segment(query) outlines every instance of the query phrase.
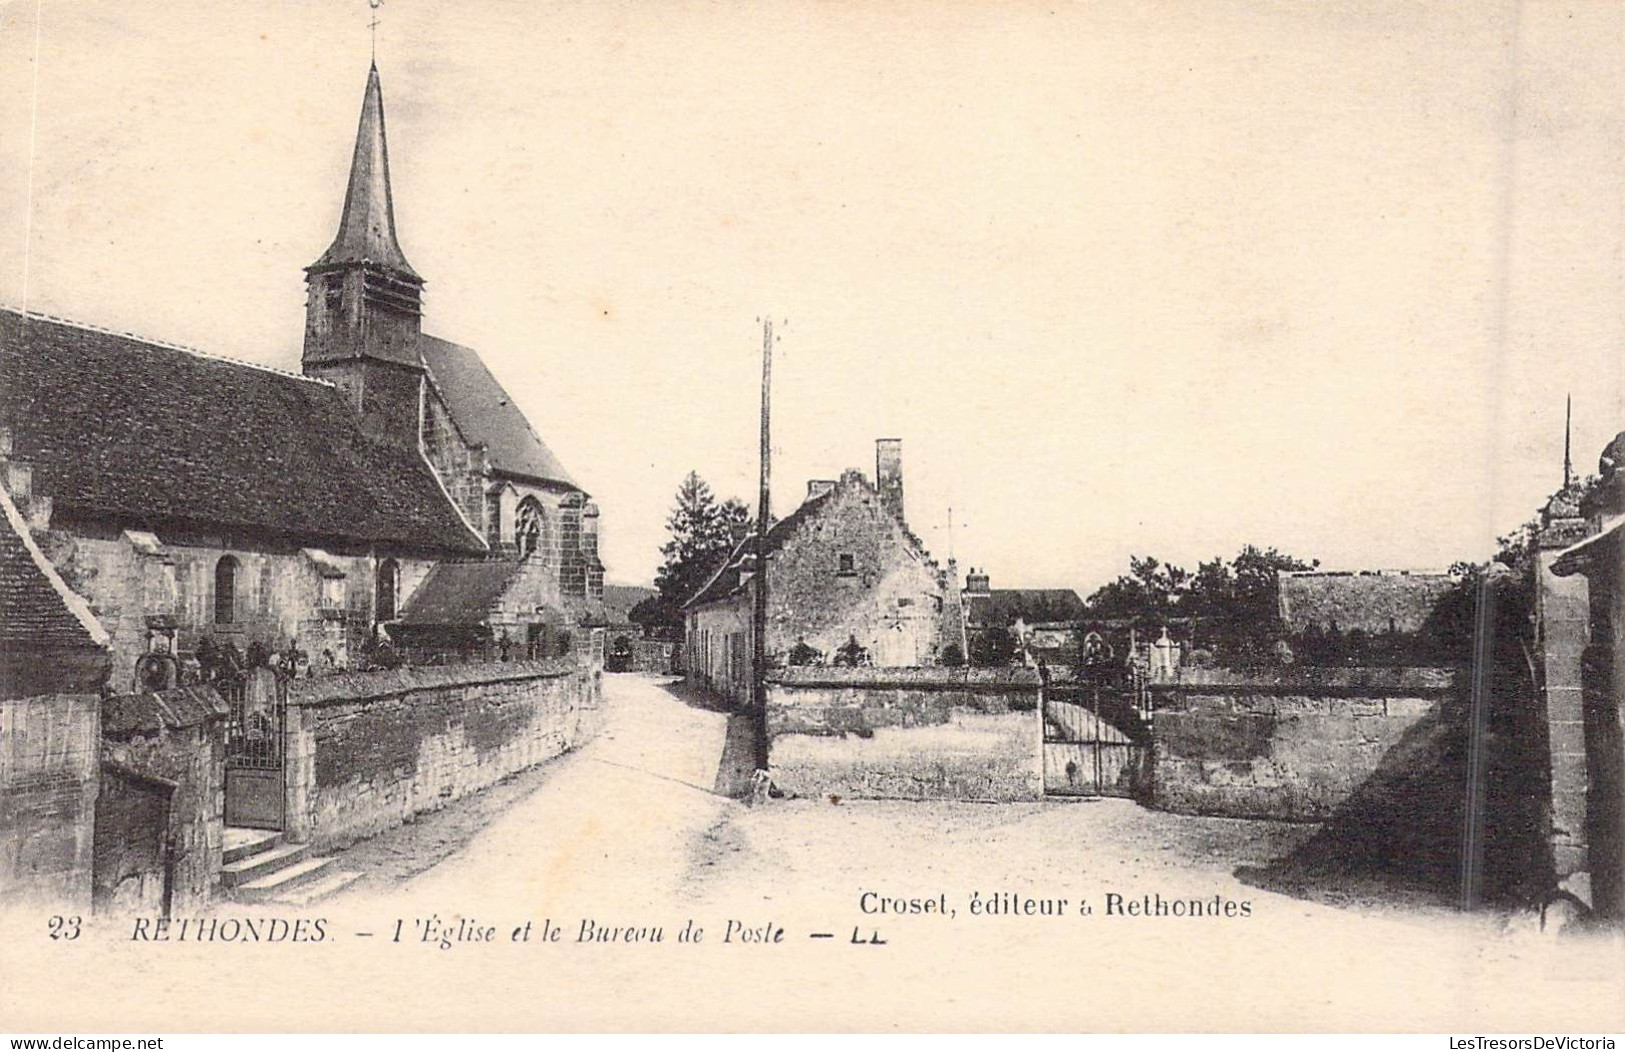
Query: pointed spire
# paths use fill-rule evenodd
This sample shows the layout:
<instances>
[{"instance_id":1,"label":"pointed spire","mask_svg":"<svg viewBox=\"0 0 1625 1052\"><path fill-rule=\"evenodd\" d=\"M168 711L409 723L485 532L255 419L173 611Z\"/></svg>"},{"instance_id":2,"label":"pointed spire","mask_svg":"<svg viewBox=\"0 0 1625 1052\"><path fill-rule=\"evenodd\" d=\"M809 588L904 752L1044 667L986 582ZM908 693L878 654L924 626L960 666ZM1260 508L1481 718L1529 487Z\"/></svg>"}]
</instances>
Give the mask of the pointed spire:
<instances>
[{"instance_id":1,"label":"pointed spire","mask_svg":"<svg viewBox=\"0 0 1625 1052\"><path fill-rule=\"evenodd\" d=\"M350 176L338 232L335 240L314 266L318 268L336 265L370 263L395 271L398 275L421 285L422 280L408 263L397 241L390 183L384 113L379 75L375 64L370 67L359 123Z\"/></svg>"}]
</instances>

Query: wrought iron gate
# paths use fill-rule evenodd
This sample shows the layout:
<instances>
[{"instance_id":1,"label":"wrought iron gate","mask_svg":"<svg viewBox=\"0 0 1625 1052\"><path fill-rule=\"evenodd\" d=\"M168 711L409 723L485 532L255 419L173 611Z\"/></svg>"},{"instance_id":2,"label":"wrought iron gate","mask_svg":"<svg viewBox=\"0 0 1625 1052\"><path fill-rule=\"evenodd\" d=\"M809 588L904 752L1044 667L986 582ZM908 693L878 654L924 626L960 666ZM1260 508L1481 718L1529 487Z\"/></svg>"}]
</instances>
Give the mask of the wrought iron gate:
<instances>
[{"instance_id":1,"label":"wrought iron gate","mask_svg":"<svg viewBox=\"0 0 1625 1052\"><path fill-rule=\"evenodd\" d=\"M1124 705L1115 693L1096 686L1046 689L1043 705L1044 740L1043 745L1044 788L1047 795L1136 797L1142 787L1149 751L1143 726L1131 706Z\"/></svg>"},{"instance_id":2,"label":"wrought iron gate","mask_svg":"<svg viewBox=\"0 0 1625 1052\"><path fill-rule=\"evenodd\" d=\"M286 680L262 667L240 677L233 677L217 686L230 707L227 732L225 770L225 824L232 826L279 830L284 828L285 785L284 771Z\"/></svg>"}]
</instances>

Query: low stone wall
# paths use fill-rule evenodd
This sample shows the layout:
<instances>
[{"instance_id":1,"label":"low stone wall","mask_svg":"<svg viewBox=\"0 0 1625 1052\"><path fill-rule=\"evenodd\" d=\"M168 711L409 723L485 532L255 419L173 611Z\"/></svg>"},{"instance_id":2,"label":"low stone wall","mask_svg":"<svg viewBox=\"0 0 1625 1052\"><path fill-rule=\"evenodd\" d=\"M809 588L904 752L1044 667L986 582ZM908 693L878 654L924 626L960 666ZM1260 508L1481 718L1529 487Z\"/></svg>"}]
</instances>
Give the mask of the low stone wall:
<instances>
[{"instance_id":1,"label":"low stone wall","mask_svg":"<svg viewBox=\"0 0 1625 1052\"><path fill-rule=\"evenodd\" d=\"M31 698L0 701L0 905L13 906L40 901L88 911L92 895L92 853L98 778L99 697L95 695L49 695Z\"/></svg>"},{"instance_id":2,"label":"low stone wall","mask_svg":"<svg viewBox=\"0 0 1625 1052\"><path fill-rule=\"evenodd\" d=\"M1190 668L1181 670L1173 681L1152 685L1153 714L1152 803L1162 809L1183 813L1322 821L1372 775L1388 753L1455 688L1455 671L1429 668L1295 668L1261 672Z\"/></svg>"},{"instance_id":3,"label":"low stone wall","mask_svg":"<svg viewBox=\"0 0 1625 1052\"><path fill-rule=\"evenodd\" d=\"M1043 795L1040 683L1036 672L1023 669L1001 670L932 668L815 668L789 668L775 673L768 683L768 721L771 773L778 789L801 796L885 799L1036 800Z\"/></svg>"},{"instance_id":4,"label":"low stone wall","mask_svg":"<svg viewBox=\"0 0 1625 1052\"><path fill-rule=\"evenodd\" d=\"M675 643L656 640L635 640L632 644L630 671L661 675L678 673L679 660L676 652L679 648Z\"/></svg>"},{"instance_id":5,"label":"low stone wall","mask_svg":"<svg viewBox=\"0 0 1625 1052\"><path fill-rule=\"evenodd\" d=\"M289 686L287 728L287 820L290 837L322 846L345 843L380 832L583 744L598 731L601 720L601 669L593 662L565 658L548 661L410 668L297 680Z\"/></svg>"}]
</instances>

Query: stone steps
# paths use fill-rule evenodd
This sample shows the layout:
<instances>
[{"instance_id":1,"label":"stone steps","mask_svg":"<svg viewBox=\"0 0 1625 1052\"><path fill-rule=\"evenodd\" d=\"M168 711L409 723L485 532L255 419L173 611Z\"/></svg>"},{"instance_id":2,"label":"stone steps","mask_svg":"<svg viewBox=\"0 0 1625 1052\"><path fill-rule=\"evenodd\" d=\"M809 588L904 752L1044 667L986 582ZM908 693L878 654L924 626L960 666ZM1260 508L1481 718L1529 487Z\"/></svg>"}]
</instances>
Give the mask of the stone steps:
<instances>
[{"instance_id":1,"label":"stone steps","mask_svg":"<svg viewBox=\"0 0 1625 1052\"><path fill-rule=\"evenodd\" d=\"M229 897L242 902L270 902L302 907L343 891L363 875L357 872L333 868L334 858L326 856L310 856L308 844L286 844L282 832L230 827L225 832L221 881Z\"/></svg>"},{"instance_id":2,"label":"stone steps","mask_svg":"<svg viewBox=\"0 0 1625 1052\"><path fill-rule=\"evenodd\" d=\"M278 895L272 900L276 903L302 907L321 901L344 890L361 878L362 874L354 871L334 869L321 878L304 883Z\"/></svg>"},{"instance_id":3,"label":"stone steps","mask_svg":"<svg viewBox=\"0 0 1625 1052\"><path fill-rule=\"evenodd\" d=\"M248 856L267 851L281 844L284 834L279 831L228 827L225 832L223 852L223 862L229 864L240 861Z\"/></svg>"},{"instance_id":4,"label":"stone steps","mask_svg":"<svg viewBox=\"0 0 1625 1052\"><path fill-rule=\"evenodd\" d=\"M222 865L221 882L228 889L239 888L257 880L302 862L308 853L308 846L300 844L278 844Z\"/></svg>"},{"instance_id":5,"label":"stone steps","mask_svg":"<svg viewBox=\"0 0 1625 1052\"><path fill-rule=\"evenodd\" d=\"M306 858L291 865L283 866L255 879L234 887L234 895L238 900L251 902L286 901L280 897L307 883L315 880L329 870L334 860L330 857Z\"/></svg>"}]
</instances>

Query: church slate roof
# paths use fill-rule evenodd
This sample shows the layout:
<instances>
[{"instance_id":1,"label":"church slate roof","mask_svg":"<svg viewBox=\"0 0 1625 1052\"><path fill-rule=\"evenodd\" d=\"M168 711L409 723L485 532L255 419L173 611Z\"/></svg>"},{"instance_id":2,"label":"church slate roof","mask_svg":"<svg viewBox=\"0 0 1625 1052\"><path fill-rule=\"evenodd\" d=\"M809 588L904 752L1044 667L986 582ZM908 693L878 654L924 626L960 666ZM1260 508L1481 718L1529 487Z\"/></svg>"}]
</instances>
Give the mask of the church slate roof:
<instances>
[{"instance_id":1,"label":"church slate roof","mask_svg":"<svg viewBox=\"0 0 1625 1052\"><path fill-rule=\"evenodd\" d=\"M470 530L418 451L380 444L365 436L349 403L338 389L325 383L56 320L0 309L0 425L12 428L16 458L33 463L35 491L52 499L57 509L139 523L179 520L202 525L447 552L481 552L485 547Z\"/></svg>"},{"instance_id":2,"label":"church slate roof","mask_svg":"<svg viewBox=\"0 0 1625 1052\"><path fill-rule=\"evenodd\" d=\"M470 442L486 446L492 467L499 472L528 479L557 483L580 489L532 427L526 417L473 349L424 334L419 339L419 350L460 431Z\"/></svg>"},{"instance_id":3,"label":"church slate roof","mask_svg":"<svg viewBox=\"0 0 1625 1052\"><path fill-rule=\"evenodd\" d=\"M0 649L94 649L106 646L109 637L82 599L69 589L40 550L33 544L23 517L4 490L0 489L0 588Z\"/></svg>"}]
</instances>

